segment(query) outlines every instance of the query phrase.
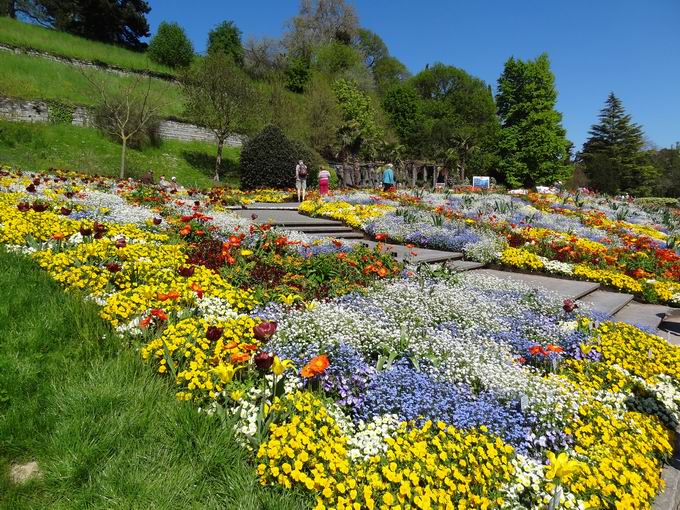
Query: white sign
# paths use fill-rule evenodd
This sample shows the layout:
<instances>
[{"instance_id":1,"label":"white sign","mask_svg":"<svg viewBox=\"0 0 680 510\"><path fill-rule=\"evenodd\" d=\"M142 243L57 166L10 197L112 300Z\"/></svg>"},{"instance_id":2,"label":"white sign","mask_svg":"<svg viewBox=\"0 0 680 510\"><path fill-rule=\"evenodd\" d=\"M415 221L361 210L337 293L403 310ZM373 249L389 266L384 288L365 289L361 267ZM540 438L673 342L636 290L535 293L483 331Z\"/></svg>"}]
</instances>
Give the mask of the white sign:
<instances>
[{"instance_id":1,"label":"white sign","mask_svg":"<svg viewBox=\"0 0 680 510\"><path fill-rule=\"evenodd\" d=\"M488 189L490 186L490 177L486 176L473 176L472 183L473 187L476 187Z\"/></svg>"}]
</instances>

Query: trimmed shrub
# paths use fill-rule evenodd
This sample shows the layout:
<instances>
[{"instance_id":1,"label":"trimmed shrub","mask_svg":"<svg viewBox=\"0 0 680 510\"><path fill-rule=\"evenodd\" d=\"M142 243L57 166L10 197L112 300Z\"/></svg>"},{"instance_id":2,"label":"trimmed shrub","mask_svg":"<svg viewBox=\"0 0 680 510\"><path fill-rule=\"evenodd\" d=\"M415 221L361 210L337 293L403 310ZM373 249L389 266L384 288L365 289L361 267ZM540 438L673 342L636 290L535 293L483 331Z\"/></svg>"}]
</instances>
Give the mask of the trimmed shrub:
<instances>
[{"instance_id":1,"label":"trimmed shrub","mask_svg":"<svg viewBox=\"0 0 680 510\"><path fill-rule=\"evenodd\" d=\"M291 140L287 138L281 129L273 125L268 125L257 135L246 142L242 149L240 159L240 175L242 188L249 189L262 187L281 188L290 188L295 186L295 168L297 163L301 158L309 169L308 184L312 186L317 180L319 167L323 162L320 156L301 142Z\"/></svg>"},{"instance_id":2,"label":"trimmed shrub","mask_svg":"<svg viewBox=\"0 0 680 510\"><path fill-rule=\"evenodd\" d=\"M635 203L643 207L654 208L668 207L675 208L680 207L680 202L677 198L667 197L643 197L635 199Z\"/></svg>"},{"instance_id":3,"label":"trimmed shrub","mask_svg":"<svg viewBox=\"0 0 680 510\"><path fill-rule=\"evenodd\" d=\"M157 32L150 41L147 52L150 59L158 64L165 65L172 68L184 68L189 66L193 60L194 56L194 52L193 47L182 27L176 23L172 23L162 22L159 26Z\"/></svg>"}]
</instances>

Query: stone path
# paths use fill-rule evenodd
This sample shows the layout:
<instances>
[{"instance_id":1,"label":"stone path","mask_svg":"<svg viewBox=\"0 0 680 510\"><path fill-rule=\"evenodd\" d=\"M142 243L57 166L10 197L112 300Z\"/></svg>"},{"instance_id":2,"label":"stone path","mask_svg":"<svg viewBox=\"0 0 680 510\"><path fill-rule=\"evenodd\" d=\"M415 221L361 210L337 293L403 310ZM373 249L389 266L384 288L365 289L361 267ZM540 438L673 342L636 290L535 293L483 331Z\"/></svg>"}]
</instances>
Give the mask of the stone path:
<instances>
[{"instance_id":1,"label":"stone path","mask_svg":"<svg viewBox=\"0 0 680 510\"><path fill-rule=\"evenodd\" d=\"M614 320L621 321L653 331L674 344L680 345L680 309L676 317L670 317L666 320L667 314L674 310L666 306L646 304L633 301L633 295L602 290L598 283L578 281L541 275L518 273L493 269L485 269L483 264L462 260L463 253L419 248L410 248L397 244L381 243L382 247L399 260L414 263L444 263L449 267L462 271L477 271L500 278L521 281L530 287L551 291L565 299L571 299L588 306L597 311L612 316ZM286 230L303 232L313 239L329 237L342 240L350 244L359 243L374 248L378 243L366 238L364 234L349 227L340 221L303 215L297 211L298 203L273 204L269 203L254 203L242 208L234 208L233 213L250 219L254 213L257 217L254 221L259 224L271 224Z\"/></svg>"}]
</instances>

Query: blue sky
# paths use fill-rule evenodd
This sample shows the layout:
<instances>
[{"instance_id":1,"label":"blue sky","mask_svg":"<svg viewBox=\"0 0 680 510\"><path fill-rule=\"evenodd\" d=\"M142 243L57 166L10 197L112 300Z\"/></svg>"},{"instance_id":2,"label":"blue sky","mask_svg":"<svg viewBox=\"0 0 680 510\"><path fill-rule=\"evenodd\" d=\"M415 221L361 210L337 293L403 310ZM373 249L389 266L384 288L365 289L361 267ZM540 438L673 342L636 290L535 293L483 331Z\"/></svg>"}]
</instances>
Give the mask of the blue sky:
<instances>
[{"instance_id":1,"label":"blue sky","mask_svg":"<svg viewBox=\"0 0 680 510\"><path fill-rule=\"evenodd\" d=\"M494 87L507 57L532 58L545 51L550 57L558 91L558 110L563 113L563 124L576 147L580 148L610 90L620 97L626 109L643 128L648 140L661 147L680 141L680 0L353 0L361 25L378 33L385 41L391 53L405 63L411 72L416 73L428 63L439 61L459 67L481 78ZM285 22L298 11L298 0L193 0L149 0L152 10L149 16L152 34L161 21L176 21L184 27L198 51L204 51L208 30L222 20L234 20L245 36L280 36L284 30Z\"/></svg>"}]
</instances>

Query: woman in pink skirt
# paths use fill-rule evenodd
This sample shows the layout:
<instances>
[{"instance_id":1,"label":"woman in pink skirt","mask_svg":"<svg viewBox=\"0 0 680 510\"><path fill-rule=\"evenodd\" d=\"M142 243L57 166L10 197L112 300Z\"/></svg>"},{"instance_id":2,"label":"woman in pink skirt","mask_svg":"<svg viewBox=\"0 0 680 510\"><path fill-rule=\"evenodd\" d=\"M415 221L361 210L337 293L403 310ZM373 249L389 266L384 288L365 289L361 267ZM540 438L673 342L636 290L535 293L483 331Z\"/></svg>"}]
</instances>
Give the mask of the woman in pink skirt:
<instances>
[{"instance_id":1,"label":"woman in pink skirt","mask_svg":"<svg viewBox=\"0 0 680 510\"><path fill-rule=\"evenodd\" d=\"M319 191L320 195L327 195L329 191L330 172L326 169L322 169L318 174L319 186Z\"/></svg>"}]
</instances>

